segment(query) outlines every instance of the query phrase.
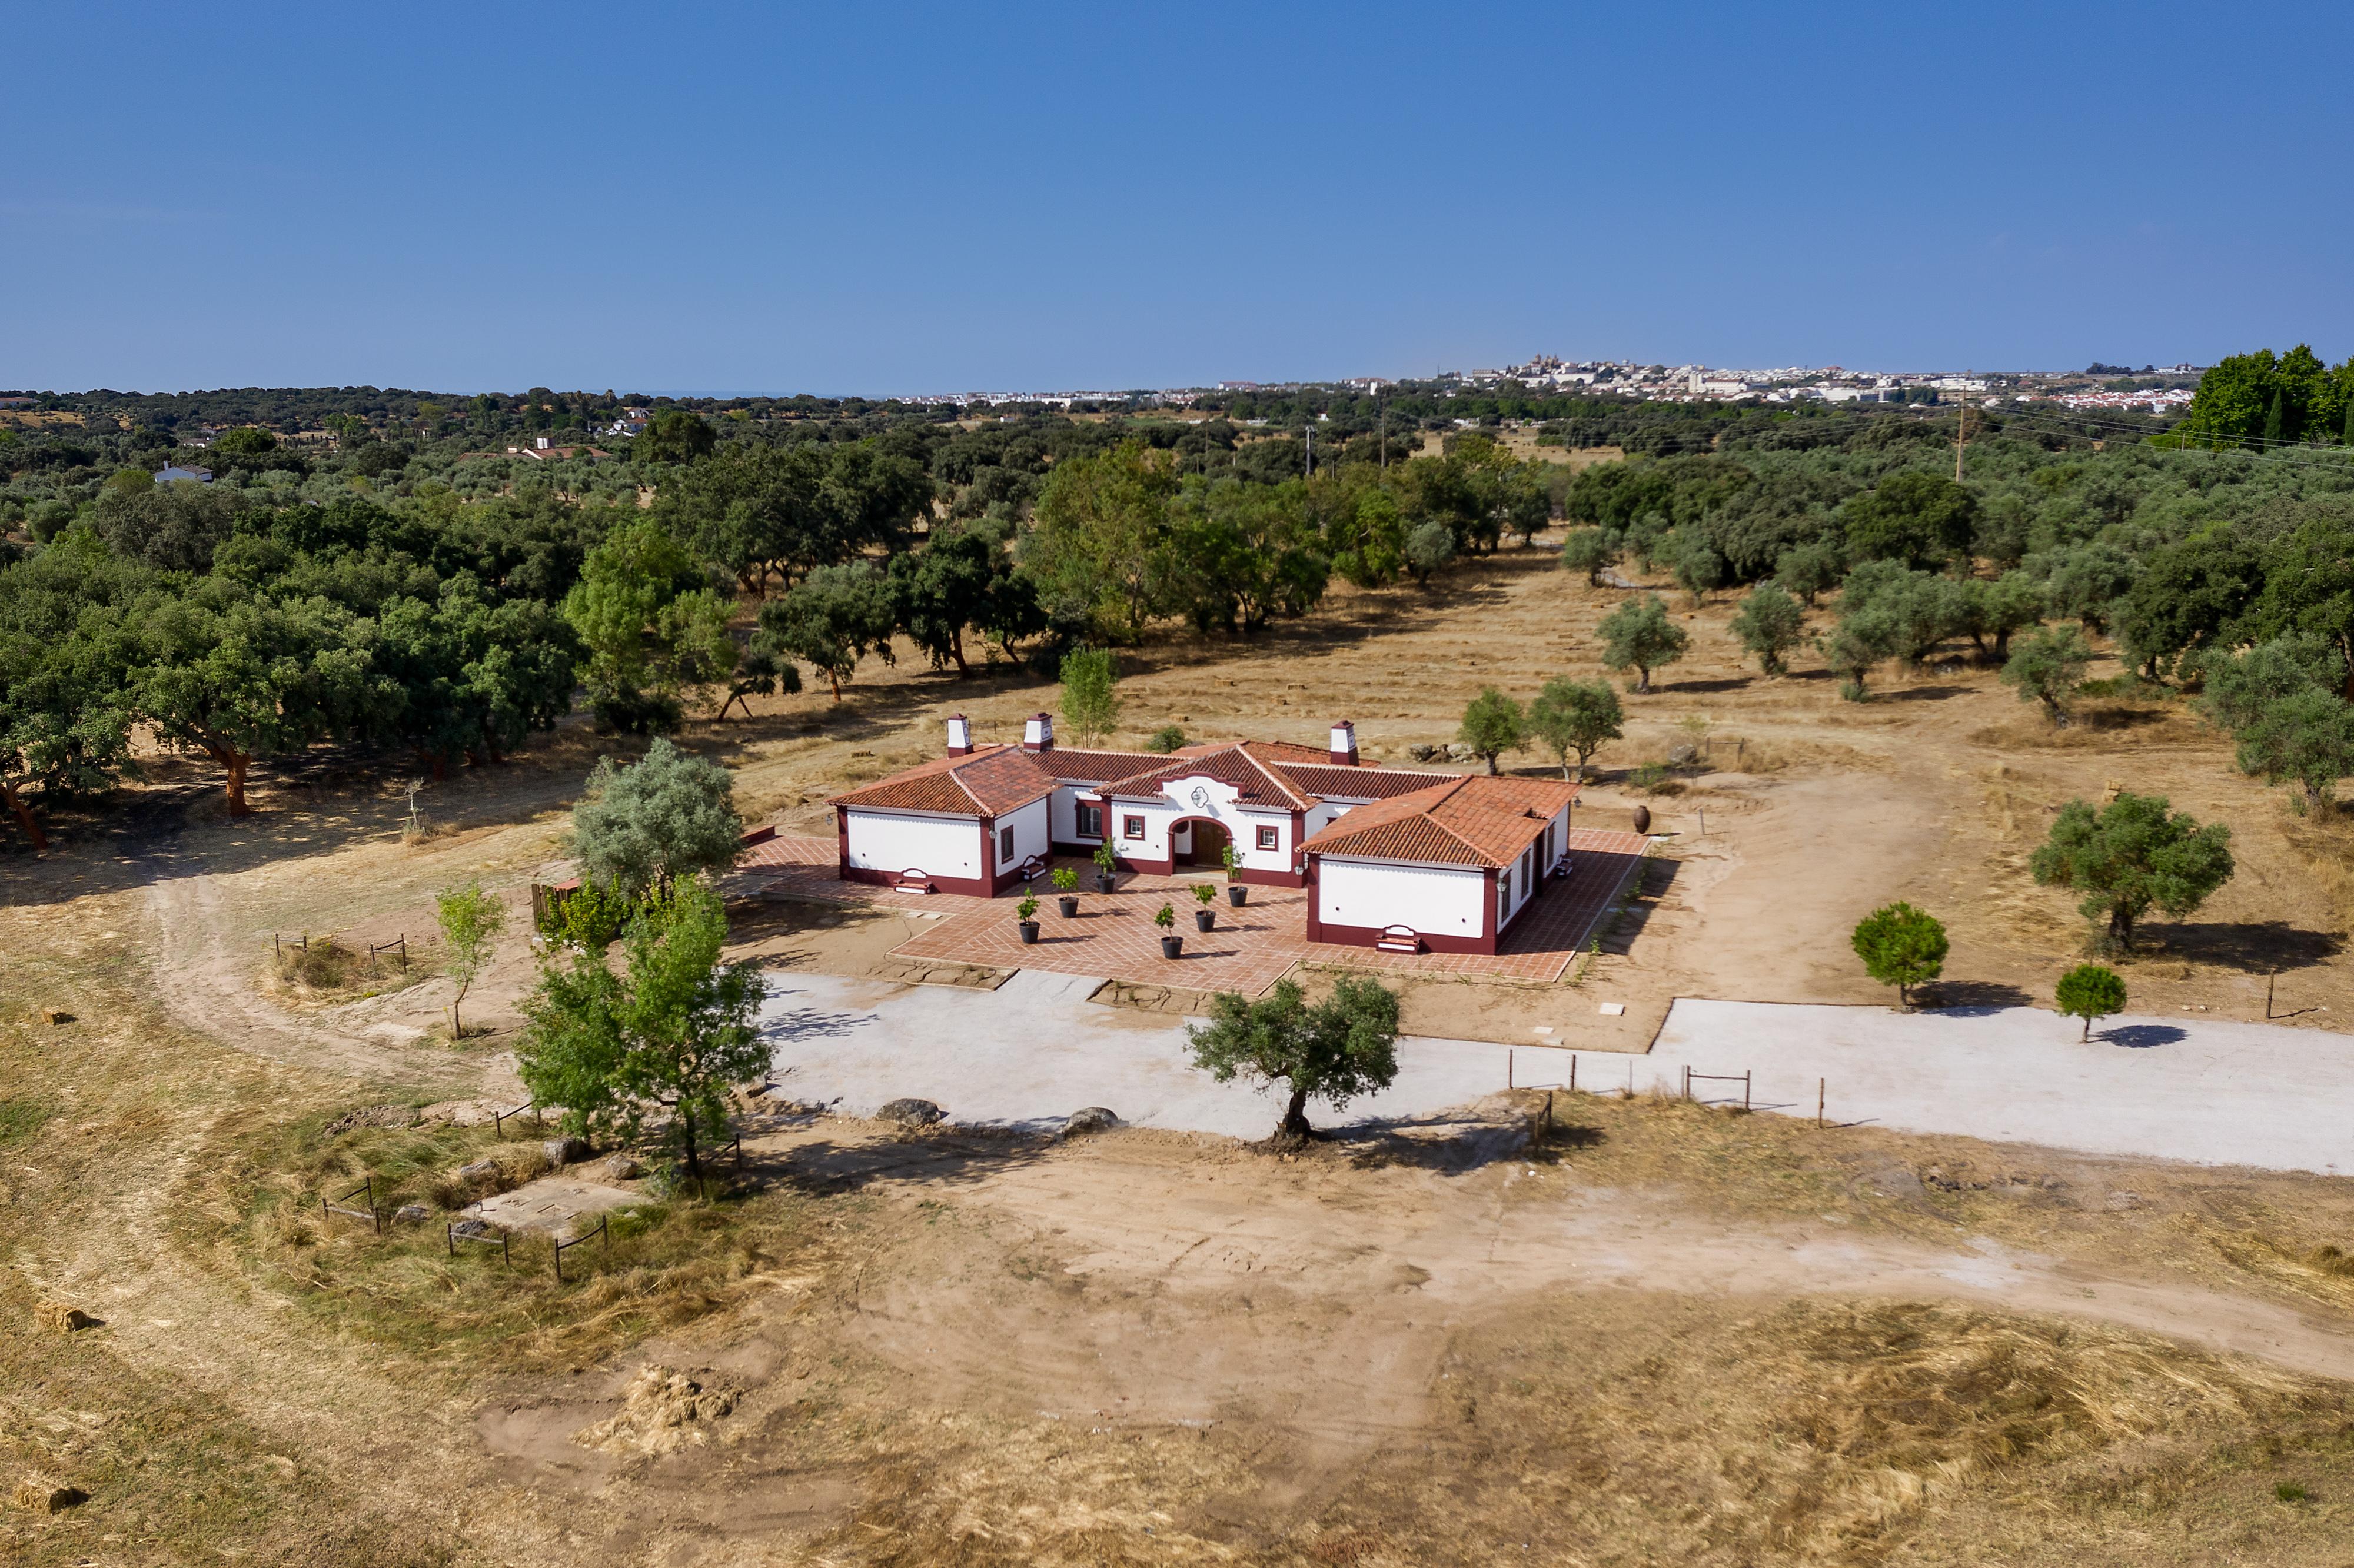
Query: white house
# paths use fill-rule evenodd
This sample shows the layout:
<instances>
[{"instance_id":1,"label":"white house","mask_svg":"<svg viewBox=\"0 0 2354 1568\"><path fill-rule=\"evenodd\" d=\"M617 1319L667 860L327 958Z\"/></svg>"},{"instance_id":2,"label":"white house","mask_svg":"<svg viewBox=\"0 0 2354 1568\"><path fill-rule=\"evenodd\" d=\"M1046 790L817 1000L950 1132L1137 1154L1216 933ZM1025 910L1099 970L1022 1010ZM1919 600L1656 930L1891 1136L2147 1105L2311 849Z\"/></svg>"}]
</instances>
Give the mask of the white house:
<instances>
[{"instance_id":1,"label":"white house","mask_svg":"<svg viewBox=\"0 0 2354 1568\"><path fill-rule=\"evenodd\" d=\"M1022 746L974 747L963 715L948 720L949 747L943 758L834 798L843 879L990 896L1060 854L1092 855L1107 844L1122 870L1169 875L1183 866L1225 869L1230 848L1240 881L1293 887L1317 884L1307 927L1310 939L1489 953L1553 868L1565 858L1571 785L1362 766L1352 724L1334 724L1327 749L1258 741L1187 747L1171 755L1056 747L1048 715L1027 719Z\"/></svg>"},{"instance_id":2,"label":"white house","mask_svg":"<svg viewBox=\"0 0 2354 1568\"><path fill-rule=\"evenodd\" d=\"M1572 783L1476 776L1457 778L1363 807L1309 838L1305 851L1313 894L1308 917L1308 939L1415 950L1495 953L1504 933L1567 855L1570 808L1577 791Z\"/></svg>"}]
</instances>

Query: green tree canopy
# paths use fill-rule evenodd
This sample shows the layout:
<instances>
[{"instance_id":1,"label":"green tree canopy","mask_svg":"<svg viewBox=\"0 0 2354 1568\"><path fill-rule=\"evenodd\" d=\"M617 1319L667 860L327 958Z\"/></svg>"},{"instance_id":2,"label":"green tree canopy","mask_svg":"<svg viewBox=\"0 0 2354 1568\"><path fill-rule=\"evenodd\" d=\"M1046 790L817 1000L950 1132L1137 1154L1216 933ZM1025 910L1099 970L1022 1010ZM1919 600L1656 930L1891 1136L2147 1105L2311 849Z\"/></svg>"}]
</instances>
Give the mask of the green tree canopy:
<instances>
[{"instance_id":1,"label":"green tree canopy","mask_svg":"<svg viewBox=\"0 0 2354 1568\"><path fill-rule=\"evenodd\" d=\"M2078 908L2088 920L2105 923L2105 943L2121 949L2130 947L2135 923L2154 906L2179 919L2193 912L2233 874L2229 827L2220 823L2201 827L2186 813L2171 813L2167 798L2127 793L2101 810L2084 800L2073 800L2060 810L2046 842L2031 856L2030 868L2038 884L2069 888L2084 895Z\"/></svg>"},{"instance_id":2,"label":"green tree canopy","mask_svg":"<svg viewBox=\"0 0 2354 1568\"><path fill-rule=\"evenodd\" d=\"M2121 1012L2126 1002L2126 991L2122 980L2114 970L2103 965L2089 963L2073 968L2060 978L2055 990L2055 1001L2062 1016L2076 1016L2084 1020L2081 1039L2088 1042L2091 1023L2097 1019Z\"/></svg>"},{"instance_id":3,"label":"green tree canopy","mask_svg":"<svg viewBox=\"0 0 2354 1568\"><path fill-rule=\"evenodd\" d=\"M898 611L889 577L868 561L817 568L780 598L761 606L758 624L778 650L812 666L829 680L834 701L840 702L842 683L851 677L860 658L872 652L888 664L896 662L892 640Z\"/></svg>"},{"instance_id":4,"label":"green tree canopy","mask_svg":"<svg viewBox=\"0 0 2354 1568\"><path fill-rule=\"evenodd\" d=\"M716 444L716 431L700 416L688 409L672 408L657 411L631 445L631 457L637 462L647 464L684 464L711 455Z\"/></svg>"},{"instance_id":5,"label":"green tree canopy","mask_svg":"<svg viewBox=\"0 0 2354 1568\"><path fill-rule=\"evenodd\" d=\"M1066 726L1083 746L1093 746L1113 732L1122 706L1117 692L1117 661L1110 649L1081 649L1073 650L1062 659L1059 676L1061 688L1060 708Z\"/></svg>"},{"instance_id":6,"label":"green tree canopy","mask_svg":"<svg viewBox=\"0 0 2354 1568\"><path fill-rule=\"evenodd\" d=\"M504 924L505 911L499 900L476 881L437 894L437 918L443 940L446 973L455 988L451 1005L451 1040L463 1038L460 1009L473 982L493 961L496 939Z\"/></svg>"},{"instance_id":7,"label":"green tree canopy","mask_svg":"<svg viewBox=\"0 0 2354 1568\"><path fill-rule=\"evenodd\" d=\"M1417 584L1426 584L1431 577L1453 560L1458 551L1456 534L1442 521L1429 520L1412 525L1405 534L1403 549L1405 569Z\"/></svg>"},{"instance_id":8,"label":"green tree canopy","mask_svg":"<svg viewBox=\"0 0 2354 1568\"><path fill-rule=\"evenodd\" d=\"M1751 589L1729 626L1744 649L1758 658L1762 671L1770 676L1784 673L1786 653L1803 640L1804 610L1796 599L1770 581Z\"/></svg>"},{"instance_id":9,"label":"green tree canopy","mask_svg":"<svg viewBox=\"0 0 2354 1568\"><path fill-rule=\"evenodd\" d=\"M1570 778L1570 759L1574 755L1578 771L1582 776L1590 759L1606 742L1622 737L1623 712L1617 692L1606 681L1579 682L1565 678L1550 679L1529 707L1527 730L1561 758L1565 779Z\"/></svg>"},{"instance_id":10,"label":"green tree canopy","mask_svg":"<svg viewBox=\"0 0 2354 1568\"><path fill-rule=\"evenodd\" d=\"M574 809L567 849L578 861L584 884L610 889L630 899L668 895L679 883L731 866L739 852L744 827L732 799L732 776L726 768L678 749L666 738L657 737L639 762L619 768L610 757L600 759L588 778L583 799Z\"/></svg>"},{"instance_id":11,"label":"green tree canopy","mask_svg":"<svg viewBox=\"0 0 2354 1568\"><path fill-rule=\"evenodd\" d=\"M1631 689L1637 693L1649 693L1652 672L1681 658L1689 645L1689 634L1671 619L1666 606L1656 594L1625 602L1600 621L1596 630L1604 641L1603 665L1615 672L1635 669L1638 677Z\"/></svg>"},{"instance_id":12,"label":"green tree canopy","mask_svg":"<svg viewBox=\"0 0 2354 1568\"><path fill-rule=\"evenodd\" d=\"M1970 491L1943 476L1909 469L1889 476L1873 489L1850 498L1844 505L1847 546L1858 560L1885 560L1921 569L1935 569L1969 552L1976 527L1978 503Z\"/></svg>"},{"instance_id":13,"label":"green tree canopy","mask_svg":"<svg viewBox=\"0 0 2354 1568\"><path fill-rule=\"evenodd\" d=\"M2015 688L2021 701L2040 703L2054 726L2063 726L2070 723L2066 702L2082 683L2093 655L2081 632L2073 626L2041 628L2017 642L2000 673L2000 680Z\"/></svg>"},{"instance_id":14,"label":"green tree canopy","mask_svg":"<svg viewBox=\"0 0 2354 1568\"><path fill-rule=\"evenodd\" d=\"M1281 979L1267 997L1255 1002L1229 991L1214 998L1211 1022L1187 1030L1194 1065L1223 1084L1243 1077L1287 1086L1288 1098L1275 1136L1296 1139L1312 1134L1304 1108L1310 1097L1326 1100L1339 1112L1353 1099L1386 1089L1395 1078L1399 1005L1397 996L1372 978L1338 977L1331 996L1310 1007L1296 981Z\"/></svg>"},{"instance_id":15,"label":"green tree canopy","mask_svg":"<svg viewBox=\"0 0 2354 1568\"><path fill-rule=\"evenodd\" d=\"M739 652L727 628L728 609L692 556L657 523L646 520L620 529L587 556L580 579L565 599L564 613L588 652L584 674L599 718L625 731L673 729L681 719L683 701L726 679Z\"/></svg>"},{"instance_id":16,"label":"green tree canopy","mask_svg":"<svg viewBox=\"0 0 2354 1568\"><path fill-rule=\"evenodd\" d=\"M1620 549L1607 531L1599 527L1591 526L1571 529L1564 537L1560 560L1564 569L1585 573L1589 587L1601 587L1601 574L1617 563Z\"/></svg>"},{"instance_id":17,"label":"green tree canopy","mask_svg":"<svg viewBox=\"0 0 2354 1568\"><path fill-rule=\"evenodd\" d=\"M719 895L692 881L640 909L628 925L619 972L601 952L562 947L551 954L535 995L525 1004L530 1028L518 1052L518 1074L539 1104L564 1106L566 1126L585 1136L640 1135L648 1121L667 1114L666 1132L677 1141L688 1178L702 1191L701 1151L716 1143L726 1120L727 1093L767 1075L772 1055L752 1025L763 993L755 964L720 962L727 927Z\"/></svg>"},{"instance_id":18,"label":"green tree canopy","mask_svg":"<svg viewBox=\"0 0 2354 1568\"><path fill-rule=\"evenodd\" d=\"M1178 485L1173 467L1140 443L1130 442L1091 456L1069 458L1055 465L1039 494L1029 529L1018 540L1016 556L1049 607L1065 606L1091 619L1101 633L1131 641L1161 607L1165 547L1171 528L1169 508Z\"/></svg>"},{"instance_id":19,"label":"green tree canopy","mask_svg":"<svg viewBox=\"0 0 2354 1568\"><path fill-rule=\"evenodd\" d=\"M2326 639L2310 635L2289 635L2234 655L2215 649L2199 661L2205 681L2199 706L2211 720L2234 736L2236 761L2243 771L2274 784L2294 782L2301 786L2307 809L2324 807L2333 800L2338 780L2354 771L2354 706L2338 694L2337 652Z\"/></svg>"},{"instance_id":20,"label":"green tree canopy","mask_svg":"<svg viewBox=\"0 0 2354 1568\"><path fill-rule=\"evenodd\" d=\"M1467 706L1458 732L1458 739L1486 762L1489 776L1499 773L1498 760L1502 752L1522 749L1525 716L1519 703L1492 685L1484 687Z\"/></svg>"},{"instance_id":21,"label":"green tree canopy","mask_svg":"<svg viewBox=\"0 0 2354 1568\"><path fill-rule=\"evenodd\" d=\"M1901 1005L1910 1008L1912 988L1937 979L1948 951L1948 940L1942 924L1935 916L1902 900L1881 907L1861 920L1851 934L1851 945L1872 980L1899 988Z\"/></svg>"}]
</instances>

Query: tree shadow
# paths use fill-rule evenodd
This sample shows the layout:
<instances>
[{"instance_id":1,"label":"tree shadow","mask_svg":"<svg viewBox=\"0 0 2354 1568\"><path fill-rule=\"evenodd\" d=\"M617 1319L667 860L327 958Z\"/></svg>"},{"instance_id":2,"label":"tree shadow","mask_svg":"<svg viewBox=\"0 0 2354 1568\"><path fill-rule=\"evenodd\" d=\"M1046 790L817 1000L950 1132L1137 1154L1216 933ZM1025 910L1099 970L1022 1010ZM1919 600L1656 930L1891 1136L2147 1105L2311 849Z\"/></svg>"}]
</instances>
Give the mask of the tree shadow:
<instances>
[{"instance_id":1,"label":"tree shadow","mask_svg":"<svg viewBox=\"0 0 2354 1568\"><path fill-rule=\"evenodd\" d=\"M2029 1005L2032 999L2023 989L2006 982L1940 980L1914 990L1915 1000L1923 1011L1964 1017L1986 1016L2000 1011Z\"/></svg>"},{"instance_id":2,"label":"tree shadow","mask_svg":"<svg viewBox=\"0 0 2354 1568\"><path fill-rule=\"evenodd\" d=\"M1974 688L1964 685L1934 684L1907 687L1884 687L1872 692L1873 700L1887 702L1934 702L1970 694Z\"/></svg>"},{"instance_id":3,"label":"tree shadow","mask_svg":"<svg viewBox=\"0 0 2354 1568\"><path fill-rule=\"evenodd\" d=\"M1055 1147L1061 1118L1029 1123L948 1130L910 1131L869 1141L817 1140L747 1153L746 1173L813 1194L853 1192L884 1181L919 1181L955 1184L973 1183L1034 1160Z\"/></svg>"},{"instance_id":4,"label":"tree shadow","mask_svg":"<svg viewBox=\"0 0 2354 1568\"><path fill-rule=\"evenodd\" d=\"M1524 1158L1529 1150L1529 1125L1522 1121L1500 1122L1473 1121L1442 1115L1366 1121L1320 1130L1317 1139L1344 1157L1356 1169L1414 1169L1447 1175L1467 1174L1495 1163ZM1554 1125L1553 1139L1566 1143L1572 1133L1585 1134L1594 1130Z\"/></svg>"},{"instance_id":5,"label":"tree shadow","mask_svg":"<svg viewBox=\"0 0 2354 1568\"><path fill-rule=\"evenodd\" d=\"M2146 1049L2179 1043L2188 1037L2188 1031L2171 1024L2130 1024L2118 1026L2095 1033L2092 1039L2132 1049Z\"/></svg>"},{"instance_id":6,"label":"tree shadow","mask_svg":"<svg viewBox=\"0 0 2354 1568\"><path fill-rule=\"evenodd\" d=\"M2168 956L2256 973L2316 966L2336 957L2346 948L2346 938L2341 934L2297 928L2282 920L2256 922L2219 922L2170 925L2152 930L2154 938L2162 934L2163 948Z\"/></svg>"},{"instance_id":7,"label":"tree shadow","mask_svg":"<svg viewBox=\"0 0 2354 1568\"><path fill-rule=\"evenodd\" d=\"M1707 694L1744 689L1754 683L1756 677L1748 675L1735 677L1654 683L1651 694Z\"/></svg>"},{"instance_id":8,"label":"tree shadow","mask_svg":"<svg viewBox=\"0 0 2354 1568\"><path fill-rule=\"evenodd\" d=\"M1623 956L1630 952L1636 941L1641 937L1660 899L1670 890L1681 870L1680 862L1666 856L1654 856L1643 860L1634 885L1635 896L1626 904L1616 918L1598 922L1592 935L1606 954Z\"/></svg>"}]
</instances>

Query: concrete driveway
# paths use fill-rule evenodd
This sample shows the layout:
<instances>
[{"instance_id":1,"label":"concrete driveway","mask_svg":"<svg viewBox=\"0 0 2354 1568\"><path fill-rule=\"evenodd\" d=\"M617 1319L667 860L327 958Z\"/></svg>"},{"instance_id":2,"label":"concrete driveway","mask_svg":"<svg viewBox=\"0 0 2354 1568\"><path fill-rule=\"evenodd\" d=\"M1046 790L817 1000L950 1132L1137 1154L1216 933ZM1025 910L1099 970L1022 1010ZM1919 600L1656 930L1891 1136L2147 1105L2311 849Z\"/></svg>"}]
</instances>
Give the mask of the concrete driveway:
<instances>
[{"instance_id":1,"label":"concrete driveway","mask_svg":"<svg viewBox=\"0 0 2354 1568\"><path fill-rule=\"evenodd\" d=\"M2279 1025L2125 1015L2107 1020L2081 1044L2082 1022L2031 1009L1963 1009L1905 1015L1882 1008L1677 1000L1649 1055L1631 1062L1636 1087L1676 1087L1683 1069L1735 1075L1751 1071L1757 1107L1812 1117L1819 1080L1824 1080L1830 1119L2112 1154L2144 1155L2201 1163L2354 1174L2354 1036ZM1623 1083L1629 1059L1585 1056L1580 1075ZM1740 1097L1741 1084L1717 1081L1696 1086L1709 1098Z\"/></svg>"},{"instance_id":2,"label":"concrete driveway","mask_svg":"<svg viewBox=\"0 0 2354 1568\"><path fill-rule=\"evenodd\" d=\"M1273 1132L1281 1109L1273 1097L1238 1084L1221 1086L1190 1065L1182 1022L1087 1002L1101 979L1023 969L993 992L938 986L906 986L804 973L771 974L759 1027L774 1047L778 1081L785 1095L806 1102L839 1102L846 1114L867 1115L892 1098L930 1099L959 1123L1052 1128L1081 1107L1104 1106L1132 1124L1260 1139ZM1320 1125L1416 1118L1463 1106L1507 1086L1507 1047L1487 1044L1407 1038L1400 1043L1401 1073L1388 1092L1352 1104L1344 1116L1311 1100L1309 1116ZM1520 1047L1516 1063L1522 1080L1556 1081L1566 1073L1567 1052Z\"/></svg>"}]
</instances>

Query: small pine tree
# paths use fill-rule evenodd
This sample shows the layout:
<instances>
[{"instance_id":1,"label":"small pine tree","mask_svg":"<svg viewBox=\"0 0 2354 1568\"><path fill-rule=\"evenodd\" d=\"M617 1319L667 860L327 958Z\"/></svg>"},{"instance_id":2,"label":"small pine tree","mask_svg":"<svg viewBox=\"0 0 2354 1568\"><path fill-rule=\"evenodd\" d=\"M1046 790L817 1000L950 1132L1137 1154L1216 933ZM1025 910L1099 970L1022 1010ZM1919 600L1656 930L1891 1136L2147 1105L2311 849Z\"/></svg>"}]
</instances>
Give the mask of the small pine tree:
<instances>
[{"instance_id":1,"label":"small pine tree","mask_svg":"<svg viewBox=\"0 0 2354 1568\"><path fill-rule=\"evenodd\" d=\"M2077 1016L2084 1021L2080 1039L2087 1041L2092 1022L2122 1012L2127 996L2122 979L2107 966L2089 963L2073 968L2061 978L2054 991L2058 1008L2063 1016Z\"/></svg>"},{"instance_id":2,"label":"small pine tree","mask_svg":"<svg viewBox=\"0 0 2354 1568\"><path fill-rule=\"evenodd\" d=\"M1938 978L1949 944L1942 924L1925 911L1902 901L1878 908L1856 927L1850 942L1872 980L1899 987L1901 1006L1911 1008L1911 989Z\"/></svg>"}]
</instances>

